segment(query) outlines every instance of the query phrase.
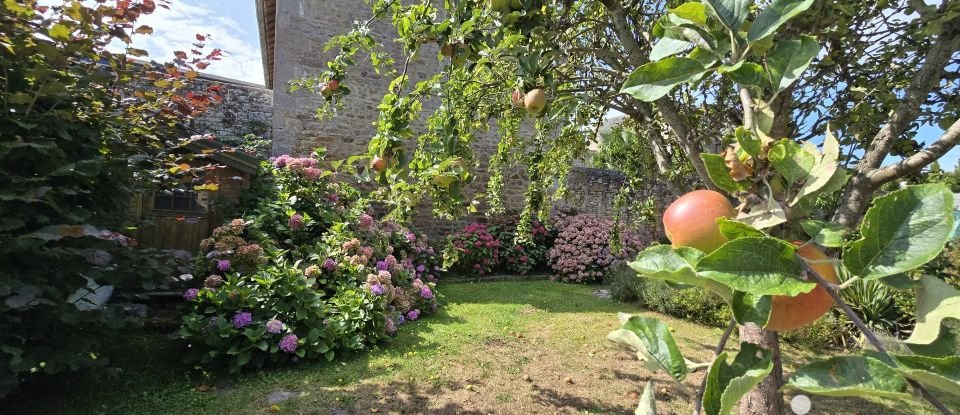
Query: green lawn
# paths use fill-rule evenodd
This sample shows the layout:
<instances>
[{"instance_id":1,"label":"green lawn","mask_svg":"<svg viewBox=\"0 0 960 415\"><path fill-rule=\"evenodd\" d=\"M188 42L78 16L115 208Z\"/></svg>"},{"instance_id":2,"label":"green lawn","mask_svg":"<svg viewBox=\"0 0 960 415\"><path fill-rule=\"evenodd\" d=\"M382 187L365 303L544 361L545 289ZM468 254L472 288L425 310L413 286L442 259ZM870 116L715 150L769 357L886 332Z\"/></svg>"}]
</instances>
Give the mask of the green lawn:
<instances>
[{"instance_id":1,"label":"green lawn","mask_svg":"<svg viewBox=\"0 0 960 415\"><path fill-rule=\"evenodd\" d=\"M116 369L67 375L29 385L8 409L0 405L1 414L249 414L272 413L338 414L403 413L493 414L631 414L640 387L651 376L631 354L608 343L603 337L617 325L616 312L642 313L636 306L596 298L592 293L597 287L562 284L546 281L445 284L440 287L446 303L439 314L404 326L395 341L364 354L341 356L333 363L307 363L229 377L224 375L205 377L180 363L180 345L157 335L144 335L131 344L122 345L122 357L114 358ZM900 414L933 413L925 407L911 403L813 397L813 414ZM662 316L675 329L674 333L688 360L705 361L721 331ZM691 398L679 387L662 376L655 376L660 414L689 414ZM297 391L301 397L270 408L266 396L273 391ZM808 356L786 347L786 366ZM703 375L695 372L684 383L692 392Z\"/></svg>"}]
</instances>

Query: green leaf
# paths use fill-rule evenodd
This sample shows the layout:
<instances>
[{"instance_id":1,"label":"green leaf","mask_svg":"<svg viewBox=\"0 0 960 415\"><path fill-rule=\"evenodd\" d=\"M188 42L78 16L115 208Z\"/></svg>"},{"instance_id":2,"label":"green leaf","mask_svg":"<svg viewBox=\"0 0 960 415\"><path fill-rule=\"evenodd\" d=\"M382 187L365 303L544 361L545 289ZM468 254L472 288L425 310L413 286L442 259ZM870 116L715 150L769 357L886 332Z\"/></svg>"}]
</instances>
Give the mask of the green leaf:
<instances>
[{"instance_id":1,"label":"green leaf","mask_svg":"<svg viewBox=\"0 0 960 415\"><path fill-rule=\"evenodd\" d=\"M796 205L805 197L818 194L823 189L833 180L837 170L839 169L838 161L839 155L839 143L828 127L823 146L824 148L823 153L817 159L816 165L810 170L809 177L800 189L791 204L791 206Z\"/></svg>"},{"instance_id":2,"label":"green leaf","mask_svg":"<svg viewBox=\"0 0 960 415\"><path fill-rule=\"evenodd\" d=\"M696 2L687 2L669 11L671 13L679 17L690 21L702 26L706 26L707 20L707 12L706 8L702 3Z\"/></svg>"},{"instance_id":3,"label":"green leaf","mask_svg":"<svg viewBox=\"0 0 960 415\"><path fill-rule=\"evenodd\" d=\"M736 290L759 295L781 295L794 296L811 291L815 287L815 283L801 279L801 266L795 256L796 248L787 242L771 237L762 238L743 238L730 241L702 259L697 265L699 275L719 282Z\"/></svg>"},{"instance_id":4,"label":"green leaf","mask_svg":"<svg viewBox=\"0 0 960 415\"><path fill-rule=\"evenodd\" d=\"M66 24L62 23L56 23L50 27L48 33L51 38L56 39L67 41L70 41L71 30Z\"/></svg>"},{"instance_id":5,"label":"green leaf","mask_svg":"<svg viewBox=\"0 0 960 415\"><path fill-rule=\"evenodd\" d=\"M843 246L844 238L847 231L842 225L818 220L804 220L800 222L802 228L811 238L814 242L822 246L834 248Z\"/></svg>"},{"instance_id":6,"label":"green leaf","mask_svg":"<svg viewBox=\"0 0 960 415\"><path fill-rule=\"evenodd\" d=\"M917 302L916 325L912 334L905 342L909 345L930 345L941 337L941 326L945 319L960 320L960 292L945 282L936 277L925 276L920 280L921 286L918 291Z\"/></svg>"},{"instance_id":7,"label":"green leaf","mask_svg":"<svg viewBox=\"0 0 960 415\"><path fill-rule=\"evenodd\" d=\"M762 141L751 132L744 127L740 126L735 130L734 134L737 141L746 153L753 157L757 157L762 150Z\"/></svg>"},{"instance_id":8,"label":"green leaf","mask_svg":"<svg viewBox=\"0 0 960 415\"><path fill-rule=\"evenodd\" d=\"M943 183L909 186L875 199L872 207L867 211L860 228L862 238L849 244L844 250L843 260L845 265L853 274L869 280L903 272L916 268L932 260L942 251L952 232L953 226L953 194Z\"/></svg>"},{"instance_id":9,"label":"green leaf","mask_svg":"<svg viewBox=\"0 0 960 415\"><path fill-rule=\"evenodd\" d=\"M648 380L645 386L637 408L634 413L636 415L656 415L656 409L654 392L654 388L652 380Z\"/></svg>"},{"instance_id":10,"label":"green leaf","mask_svg":"<svg viewBox=\"0 0 960 415\"><path fill-rule=\"evenodd\" d=\"M885 397L899 399L910 399L911 395L907 391L907 384L906 379L889 366L874 358L862 356L837 356L801 367L794 372L786 386L819 395L860 397L867 396Z\"/></svg>"},{"instance_id":11,"label":"green leaf","mask_svg":"<svg viewBox=\"0 0 960 415\"><path fill-rule=\"evenodd\" d=\"M806 10L813 4L813 0L777 0L762 10L752 24L747 35L747 40L751 43L766 37L774 33L779 27L792 18Z\"/></svg>"},{"instance_id":12,"label":"green leaf","mask_svg":"<svg viewBox=\"0 0 960 415\"><path fill-rule=\"evenodd\" d=\"M708 5L720 22L728 29L734 33L738 33L744 21L749 13L750 6L754 0L706 0L703 2Z\"/></svg>"},{"instance_id":13,"label":"green leaf","mask_svg":"<svg viewBox=\"0 0 960 415\"><path fill-rule=\"evenodd\" d=\"M730 302L730 306L735 319L737 323L743 325L749 322L757 325L760 327L765 327L768 321L772 308L772 297L764 295L758 295L747 293L740 291L735 291Z\"/></svg>"},{"instance_id":14,"label":"green leaf","mask_svg":"<svg viewBox=\"0 0 960 415\"><path fill-rule=\"evenodd\" d=\"M692 43L682 40L670 38L662 38L654 45L650 53L649 59L654 62L681 52L689 48L694 47Z\"/></svg>"},{"instance_id":15,"label":"green leaf","mask_svg":"<svg viewBox=\"0 0 960 415\"><path fill-rule=\"evenodd\" d=\"M678 382L682 381L687 373L687 367L683 357L667 325L661 321L653 318L638 316L623 316L624 321L619 329L611 332L607 335L607 339L613 342L625 345L635 350L640 358L646 362L648 368L654 371L662 369Z\"/></svg>"},{"instance_id":16,"label":"green leaf","mask_svg":"<svg viewBox=\"0 0 960 415\"><path fill-rule=\"evenodd\" d=\"M719 72L724 73L732 80L737 83L744 86L753 86L762 87L766 86L768 81L767 79L766 72L762 66L758 64L749 62L745 62L735 69L730 71L724 71L720 70Z\"/></svg>"},{"instance_id":17,"label":"green leaf","mask_svg":"<svg viewBox=\"0 0 960 415\"><path fill-rule=\"evenodd\" d=\"M711 180L716 186L729 193L735 193L748 189L750 184L748 181L736 181L730 176L729 171L722 156L717 154L705 153L701 153L700 156L703 161Z\"/></svg>"},{"instance_id":18,"label":"green leaf","mask_svg":"<svg viewBox=\"0 0 960 415\"><path fill-rule=\"evenodd\" d=\"M676 85L685 82L691 82L697 80L706 71L701 63L693 59L681 57L671 57L660 61L649 63L641 66L635 70L629 76L620 92L628 94L642 101L653 101L665 95Z\"/></svg>"},{"instance_id":19,"label":"green leaf","mask_svg":"<svg viewBox=\"0 0 960 415\"><path fill-rule=\"evenodd\" d=\"M797 80L809 65L821 48L814 37L802 36L800 40L787 40L777 41L775 48L767 55L767 69L771 76L771 84L777 91L781 91Z\"/></svg>"},{"instance_id":20,"label":"green leaf","mask_svg":"<svg viewBox=\"0 0 960 415\"><path fill-rule=\"evenodd\" d=\"M768 160L785 179L791 184L798 182L808 176L816 163L817 157L795 142L789 139L782 139L771 147L768 153Z\"/></svg>"},{"instance_id":21,"label":"green leaf","mask_svg":"<svg viewBox=\"0 0 960 415\"><path fill-rule=\"evenodd\" d=\"M750 211L742 213L737 216L736 220L745 223L758 229L763 229L778 225L787 221L786 213L781 205L772 197L765 201L761 201L750 207Z\"/></svg>"},{"instance_id":22,"label":"green leaf","mask_svg":"<svg viewBox=\"0 0 960 415\"><path fill-rule=\"evenodd\" d=\"M635 261L629 263L630 267L644 277L662 280L669 283L696 286L710 290L725 298L730 298L731 293L729 289L713 281L699 277L695 270L696 264L705 254L697 249L686 247L682 247L675 249L668 245L654 245L640 252Z\"/></svg>"},{"instance_id":23,"label":"green leaf","mask_svg":"<svg viewBox=\"0 0 960 415\"><path fill-rule=\"evenodd\" d=\"M754 344L743 342L740 349L732 364L726 364L727 352L721 353L714 361L706 375L707 381L703 399L703 407L706 414L711 415L725 415L730 413L736 406L740 399L769 375L773 368L770 352Z\"/></svg>"},{"instance_id":24,"label":"green leaf","mask_svg":"<svg viewBox=\"0 0 960 415\"><path fill-rule=\"evenodd\" d=\"M960 397L960 355L942 357L914 356L894 356L900 366L895 369L907 378L912 379L926 386L933 387Z\"/></svg>"},{"instance_id":25,"label":"green leaf","mask_svg":"<svg viewBox=\"0 0 960 415\"><path fill-rule=\"evenodd\" d=\"M720 231L723 236L730 240L748 237L766 237L767 235L763 232L743 223L725 218L718 218L717 222Z\"/></svg>"}]
</instances>

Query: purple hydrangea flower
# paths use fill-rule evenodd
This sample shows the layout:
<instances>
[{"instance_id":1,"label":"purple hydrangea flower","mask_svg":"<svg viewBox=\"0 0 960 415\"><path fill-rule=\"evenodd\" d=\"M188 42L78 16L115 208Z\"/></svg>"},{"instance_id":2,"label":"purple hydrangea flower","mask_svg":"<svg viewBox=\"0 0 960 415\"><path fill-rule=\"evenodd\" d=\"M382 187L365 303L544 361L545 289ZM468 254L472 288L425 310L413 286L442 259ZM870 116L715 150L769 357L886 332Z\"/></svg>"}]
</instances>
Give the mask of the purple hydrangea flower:
<instances>
[{"instance_id":1,"label":"purple hydrangea flower","mask_svg":"<svg viewBox=\"0 0 960 415\"><path fill-rule=\"evenodd\" d=\"M270 319L266 324L266 332L273 334L277 334L281 332L283 328L283 324L280 320L274 319Z\"/></svg>"},{"instance_id":2,"label":"purple hydrangea flower","mask_svg":"<svg viewBox=\"0 0 960 415\"><path fill-rule=\"evenodd\" d=\"M239 312L234 315L233 320L233 325L237 328L241 328L251 324L252 320L252 314L249 312Z\"/></svg>"},{"instance_id":3,"label":"purple hydrangea flower","mask_svg":"<svg viewBox=\"0 0 960 415\"><path fill-rule=\"evenodd\" d=\"M398 316L396 320L396 325L403 325L406 321L405 317L402 314Z\"/></svg>"},{"instance_id":4,"label":"purple hydrangea flower","mask_svg":"<svg viewBox=\"0 0 960 415\"><path fill-rule=\"evenodd\" d=\"M415 309L410 311L406 314L407 319L411 321L417 320L418 319L420 314L420 310L419 309Z\"/></svg>"},{"instance_id":5,"label":"purple hydrangea flower","mask_svg":"<svg viewBox=\"0 0 960 415\"><path fill-rule=\"evenodd\" d=\"M336 262L332 259L328 258L324 261L323 266L323 268L328 271L330 271L334 270L336 266Z\"/></svg>"},{"instance_id":6,"label":"purple hydrangea flower","mask_svg":"<svg viewBox=\"0 0 960 415\"><path fill-rule=\"evenodd\" d=\"M191 288L186 290L183 294L183 298L188 301L192 301L196 299L198 295L199 291L197 288Z\"/></svg>"},{"instance_id":7,"label":"purple hydrangea flower","mask_svg":"<svg viewBox=\"0 0 960 415\"><path fill-rule=\"evenodd\" d=\"M365 213L360 215L359 220L360 226L362 229L366 229L370 228L373 224L373 217Z\"/></svg>"},{"instance_id":8,"label":"purple hydrangea flower","mask_svg":"<svg viewBox=\"0 0 960 415\"><path fill-rule=\"evenodd\" d=\"M376 264L376 269L379 271L387 271L389 267L388 263L385 261L378 261Z\"/></svg>"},{"instance_id":9,"label":"purple hydrangea flower","mask_svg":"<svg viewBox=\"0 0 960 415\"><path fill-rule=\"evenodd\" d=\"M297 230L303 227L304 221L304 217L299 214L294 214L288 219L288 224L292 230Z\"/></svg>"},{"instance_id":10,"label":"purple hydrangea flower","mask_svg":"<svg viewBox=\"0 0 960 415\"><path fill-rule=\"evenodd\" d=\"M288 334L281 339L279 343L279 348L283 351L287 353L294 353L298 346L298 337L294 334Z\"/></svg>"},{"instance_id":11,"label":"purple hydrangea flower","mask_svg":"<svg viewBox=\"0 0 960 415\"><path fill-rule=\"evenodd\" d=\"M396 327L392 319L387 318L386 321L386 333L392 335L396 332Z\"/></svg>"},{"instance_id":12,"label":"purple hydrangea flower","mask_svg":"<svg viewBox=\"0 0 960 415\"><path fill-rule=\"evenodd\" d=\"M339 200L339 195L335 193L331 193L328 197L328 200L333 203L338 203L340 199Z\"/></svg>"},{"instance_id":13,"label":"purple hydrangea flower","mask_svg":"<svg viewBox=\"0 0 960 415\"><path fill-rule=\"evenodd\" d=\"M226 272L226 271L230 270L231 264L229 260L219 260L217 263L217 269L222 272Z\"/></svg>"},{"instance_id":14,"label":"purple hydrangea flower","mask_svg":"<svg viewBox=\"0 0 960 415\"><path fill-rule=\"evenodd\" d=\"M412 242L416 241L416 236L414 233L410 232L405 234L405 236L408 242Z\"/></svg>"},{"instance_id":15,"label":"purple hydrangea flower","mask_svg":"<svg viewBox=\"0 0 960 415\"><path fill-rule=\"evenodd\" d=\"M426 267L422 264L416 267L416 271L419 273L423 273L426 271Z\"/></svg>"},{"instance_id":16,"label":"purple hydrangea flower","mask_svg":"<svg viewBox=\"0 0 960 415\"><path fill-rule=\"evenodd\" d=\"M434 297L434 295L432 291L429 286L424 285L421 289L420 292L421 297L425 298L426 299L430 299Z\"/></svg>"},{"instance_id":17,"label":"purple hydrangea flower","mask_svg":"<svg viewBox=\"0 0 960 415\"><path fill-rule=\"evenodd\" d=\"M384 287L380 284L374 284L369 287L371 293L375 295L382 295L384 292Z\"/></svg>"},{"instance_id":18,"label":"purple hydrangea flower","mask_svg":"<svg viewBox=\"0 0 960 415\"><path fill-rule=\"evenodd\" d=\"M112 259L111 254L103 250L94 250L87 253L86 260L90 263L97 266L104 266L110 263Z\"/></svg>"}]
</instances>

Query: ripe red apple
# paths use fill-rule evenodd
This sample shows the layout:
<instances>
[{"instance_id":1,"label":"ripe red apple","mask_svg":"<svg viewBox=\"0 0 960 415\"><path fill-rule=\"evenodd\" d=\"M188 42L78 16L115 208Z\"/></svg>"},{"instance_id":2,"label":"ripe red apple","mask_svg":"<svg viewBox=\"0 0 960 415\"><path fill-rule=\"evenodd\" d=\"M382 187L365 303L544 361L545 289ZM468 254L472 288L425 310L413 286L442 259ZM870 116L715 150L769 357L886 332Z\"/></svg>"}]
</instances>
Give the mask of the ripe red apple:
<instances>
[{"instance_id":1,"label":"ripe red apple","mask_svg":"<svg viewBox=\"0 0 960 415\"><path fill-rule=\"evenodd\" d=\"M515 90L512 94L511 99L514 106L519 107L524 107L524 94L523 92L519 90Z\"/></svg>"},{"instance_id":2,"label":"ripe red apple","mask_svg":"<svg viewBox=\"0 0 960 415\"><path fill-rule=\"evenodd\" d=\"M329 97L333 95L334 91L330 86L329 83L324 83L326 84L323 84L320 90L320 94L324 97Z\"/></svg>"},{"instance_id":3,"label":"ripe red apple","mask_svg":"<svg viewBox=\"0 0 960 415\"><path fill-rule=\"evenodd\" d=\"M371 162L371 168L377 172L381 172L386 169L387 165L387 160L375 155Z\"/></svg>"},{"instance_id":4,"label":"ripe red apple","mask_svg":"<svg viewBox=\"0 0 960 415\"><path fill-rule=\"evenodd\" d=\"M535 115L541 113L545 108L547 101L547 97L544 90L538 88L527 92L524 98L524 104L528 112Z\"/></svg>"},{"instance_id":5,"label":"ripe red apple","mask_svg":"<svg viewBox=\"0 0 960 415\"><path fill-rule=\"evenodd\" d=\"M736 216L736 212L727 197L717 192L708 190L698 190L687 193L676 200L666 209L663 215L663 221L665 232L674 247L686 246L710 253L728 241L720 232L716 220L721 217L731 218Z\"/></svg>"},{"instance_id":6,"label":"ripe red apple","mask_svg":"<svg viewBox=\"0 0 960 415\"><path fill-rule=\"evenodd\" d=\"M336 79L331 80L327 82L327 87L332 91L336 91L339 89L340 85L340 81Z\"/></svg>"},{"instance_id":7,"label":"ripe red apple","mask_svg":"<svg viewBox=\"0 0 960 415\"><path fill-rule=\"evenodd\" d=\"M767 324L766 329L777 331L784 331L793 330L811 324L830 310L834 303L827 290L818 285L813 291L793 297L785 296L773 296L771 313ZM819 263L810 265L823 278L833 283L839 282L835 267L829 263ZM826 254L814 245L802 246L797 252L801 257L811 260L824 260L829 258ZM800 246L803 242L793 241L794 245Z\"/></svg>"}]
</instances>

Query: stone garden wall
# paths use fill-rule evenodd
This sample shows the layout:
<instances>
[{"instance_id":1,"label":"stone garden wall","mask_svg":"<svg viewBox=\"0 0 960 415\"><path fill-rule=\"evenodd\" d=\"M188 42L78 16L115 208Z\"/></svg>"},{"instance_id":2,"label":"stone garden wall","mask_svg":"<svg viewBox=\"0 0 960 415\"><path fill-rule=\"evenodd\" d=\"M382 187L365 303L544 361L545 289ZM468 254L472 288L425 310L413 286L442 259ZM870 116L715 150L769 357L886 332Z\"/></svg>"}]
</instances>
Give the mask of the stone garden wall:
<instances>
[{"instance_id":1,"label":"stone garden wall","mask_svg":"<svg viewBox=\"0 0 960 415\"><path fill-rule=\"evenodd\" d=\"M233 141L241 138L248 134L254 134L265 139L272 139L273 135L272 127L273 111L273 91L262 86L250 83L206 74L202 74L191 82L195 89L202 90L213 84L221 86L223 90L222 94L223 102L218 105L212 107L206 112L192 120L187 127L193 134L213 134L220 140Z\"/></svg>"}]
</instances>

